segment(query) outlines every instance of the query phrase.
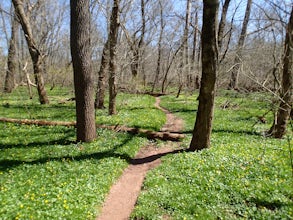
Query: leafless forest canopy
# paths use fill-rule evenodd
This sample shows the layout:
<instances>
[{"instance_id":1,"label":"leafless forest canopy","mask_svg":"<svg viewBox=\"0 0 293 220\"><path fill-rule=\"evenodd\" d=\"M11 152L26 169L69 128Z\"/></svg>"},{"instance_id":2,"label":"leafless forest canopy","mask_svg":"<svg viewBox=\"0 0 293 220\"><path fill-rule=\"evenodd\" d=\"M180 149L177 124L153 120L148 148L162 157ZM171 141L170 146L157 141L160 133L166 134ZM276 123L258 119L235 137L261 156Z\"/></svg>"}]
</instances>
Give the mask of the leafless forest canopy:
<instances>
[{"instance_id":1,"label":"leafless forest canopy","mask_svg":"<svg viewBox=\"0 0 293 220\"><path fill-rule=\"evenodd\" d=\"M191 91L198 88L200 79L201 67L201 57L202 1L188 0L122 0L120 4L119 28L116 54L117 60L117 85L120 90L130 90L134 91L149 90L165 92L173 88ZM252 4L243 46L239 44L247 2L243 0L231 0L224 20L221 19L224 12L224 0L221 0L219 11L219 20L224 22L223 33L217 37L221 41L218 49L219 57L219 68L217 83L217 88L228 88L233 68L238 65L238 88L245 91L251 91L263 89L278 90L280 87L283 51L287 24L292 6L292 0L273 0L253 1ZM42 54L45 85L52 87L57 86L71 86L73 82L72 65L70 51L69 27L70 19L69 1L63 0L22 0L24 11L32 30L32 35L38 49ZM14 9L10 0L2 0L0 7L0 85L3 89L8 66L7 62L9 47L12 37L13 23L14 27L16 61L15 68L15 86L27 83L28 76L33 79L33 65L25 38L21 26L14 21ZM90 5L91 19L90 30L91 36L92 70L97 84L103 50L108 37L112 4L112 0L91 0Z\"/></svg>"}]
</instances>

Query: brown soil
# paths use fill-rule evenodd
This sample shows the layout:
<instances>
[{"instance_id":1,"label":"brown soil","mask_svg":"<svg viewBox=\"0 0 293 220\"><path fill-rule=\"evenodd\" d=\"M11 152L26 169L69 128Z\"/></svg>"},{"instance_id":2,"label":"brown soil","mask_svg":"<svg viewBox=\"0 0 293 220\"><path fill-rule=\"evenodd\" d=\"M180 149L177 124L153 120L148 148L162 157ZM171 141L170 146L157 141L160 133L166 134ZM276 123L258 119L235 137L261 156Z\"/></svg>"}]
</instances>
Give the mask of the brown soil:
<instances>
[{"instance_id":1,"label":"brown soil","mask_svg":"<svg viewBox=\"0 0 293 220\"><path fill-rule=\"evenodd\" d=\"M160 100L157 96L155 106L156 107L161 110L166 114L167 119L166 123L161 130L161 131L165 131L178 133L182 130L183 126L183 120L179 118L178 118L171 113L166 109L162 108L160 105Z\"/></svg>"},{"instance_id":2,"label":"brown soil","mask_svg":"<svg viewBox=\"0 0 293 220\"><path fill-rule=\"evenodd\" d=\"M103 206L99 216L98 215L97 220L124 220L128 219L135 206L139 193L140 193L142 184L146 174L149 170L154 168L158 166L161 162L160 158L165 155L178 152L178 150L174 150L174 146L168 141L164 146L159 148L153 145L143 146L132 161L130 165L126 168L121 176L117 181L111 188L109 193ZM182 130L183 124L182 120L176 117L167 110L161 107L160 106L160 100L157 96L155 106L165 112L167 117L167 122L161 130L171 132L179 132Z\"/></svg>"}]
</instances>

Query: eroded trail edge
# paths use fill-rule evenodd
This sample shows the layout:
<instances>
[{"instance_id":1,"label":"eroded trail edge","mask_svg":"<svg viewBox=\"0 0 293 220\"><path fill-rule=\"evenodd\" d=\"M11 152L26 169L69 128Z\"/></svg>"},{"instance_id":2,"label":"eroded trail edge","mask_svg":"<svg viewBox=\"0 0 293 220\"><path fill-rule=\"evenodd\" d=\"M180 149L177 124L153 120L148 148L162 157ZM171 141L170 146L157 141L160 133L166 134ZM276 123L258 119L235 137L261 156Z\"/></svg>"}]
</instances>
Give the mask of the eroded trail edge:
<instances>
[{"instance_id":1,"label":"eroded trail edge","mask_svg":"<svg viewBox=\"0 0 293 220\"><path fill-rule=\"evenodd\" d=\"M99 216L98 215L97 220L125 220L129 218L133 210L139 194L140 193L142 184L147 172L151 169L157 167L161 162L160 158L166 154L175 153L179 150L174 150L174 146L171 146L170 142L167 142L165 146L158 148L153 145L149 145L142 147L133 160L132 160L130 165L126 168L121 176L117 181L111 188L109 193L103 206ZM157 96L155 106L161 110L166 114L167 119L165 124L161 131L176 132L181 132L183 125L183 121L175 116L165 109L160 106L160 100Z\"/></svg>"}]
</instances>

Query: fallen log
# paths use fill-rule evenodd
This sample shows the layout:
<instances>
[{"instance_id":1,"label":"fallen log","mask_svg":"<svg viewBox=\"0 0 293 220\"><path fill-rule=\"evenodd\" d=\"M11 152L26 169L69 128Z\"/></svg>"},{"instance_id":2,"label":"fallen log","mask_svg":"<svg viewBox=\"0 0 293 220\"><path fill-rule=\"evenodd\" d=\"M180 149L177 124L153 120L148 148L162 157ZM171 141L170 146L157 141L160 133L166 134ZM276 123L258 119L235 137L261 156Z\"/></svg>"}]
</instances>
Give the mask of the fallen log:
<instances>
[{"instance_id":1,"label":"fallen log","mask_svg":"<svg viewBox=\"0 0 293 220\"><path fill-rule=\"evenodd\" d=\"M70 122L58 121L54 121L38 120L26 119L22 119L4 118L0 118L0 122L4 122L13 123L29 125L47 126L65 126L69 127L77 125L75 121Z\"/></svg>"},{"instance_id":2,"label":"fallen log","mask_svg":"<svg viewBox=\"0 0 293 220\"><path fill-rule=\"evenodd\" d=\"M158 139L166 141L179 141L185 137L184 134L170 132L152 131L144 129L127 127L122 125L118 125L114 126L110 125L103 125L97 124L96 127L99 128L105 129L112 130L116 132L127 132L136 135L136 134L145 136L149 139ZM76 126L76 122L74 121L69 122L61 121L53 121L39 120L23 119L1 118L0 117L0 122L13 123L28 125L49 126L65 126L69 127Z\"/></svg>"}]
</instances>

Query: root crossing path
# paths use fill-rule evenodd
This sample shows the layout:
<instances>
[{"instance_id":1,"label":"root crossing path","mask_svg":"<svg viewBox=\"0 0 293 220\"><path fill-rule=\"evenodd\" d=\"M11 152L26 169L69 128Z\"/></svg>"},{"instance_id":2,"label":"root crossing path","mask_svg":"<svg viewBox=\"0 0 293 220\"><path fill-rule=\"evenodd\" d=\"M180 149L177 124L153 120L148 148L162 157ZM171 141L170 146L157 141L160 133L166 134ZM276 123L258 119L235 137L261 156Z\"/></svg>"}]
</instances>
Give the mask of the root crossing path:
<instances>
[{"instance_id":1,"label":"root crossing path","mask_svg":"<svg viewBox=\"0 0 293 220\"><path fill-rule=\"evenodd\" d=\"M142 184L147 172L152 169L156 167L161 163L160 158L165 155L178 152L178 150L173 150L175 149L169 145L171 144L167 142L167 144L163 147L157 148L156 146L150 145L142 147L135 157L131 162L131 164L126 168L121 176L117 181L111 188L109 193L103 206L99 216L98 215L97 220L128 220L133 210L140 192ZM166 123L162 129L162 131L175 132L179 132L182 130L183 124L182 120L176 117L167 110L160 106L160 100L157 96L155 106L161 110L166 114L167 119Z\"/></svg>"}]
</instances>

